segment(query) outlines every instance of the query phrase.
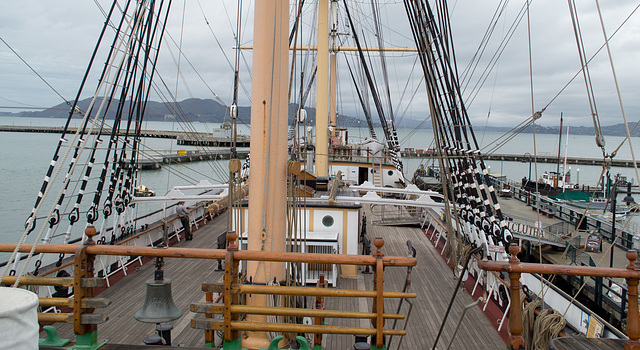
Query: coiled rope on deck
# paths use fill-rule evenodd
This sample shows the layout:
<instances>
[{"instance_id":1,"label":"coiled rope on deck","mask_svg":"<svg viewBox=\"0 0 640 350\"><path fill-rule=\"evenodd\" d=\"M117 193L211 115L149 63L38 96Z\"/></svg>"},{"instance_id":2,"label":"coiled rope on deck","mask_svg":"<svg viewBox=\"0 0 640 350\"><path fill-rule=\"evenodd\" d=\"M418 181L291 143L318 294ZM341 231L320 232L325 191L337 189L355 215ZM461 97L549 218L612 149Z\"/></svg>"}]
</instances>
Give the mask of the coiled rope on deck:
<instances>
[{"instance_id":1,"label":"coiled rope on deck","mask_svg":"<svg viewBox=\"0 0 640 350\"><path fill-rule=\"evenodd\" d=\"M557 310L542 311L536 317L536 309L541 307L542 303L541 299L536 299L527 304L523 311L523 324L524 328L522 334L525 341L525 350L545 350L549 349L550 340L558 336L566 325L566 321L563 315Z\"/></svg>"},{"instance_id":2,"label":"coiled rope on deck","mask_svg":"<svg viewBox=\"0 0 640 350\"><path fill-rule=\"evenodd\" d=\"M566 326L566 320L558 310L553 310L546 314L541 314L536 318L533 335L534 346L533 349L538 350L549 349L550 340L558 336L560 332Z\"/></svg>"},{"instance_id":3,"label":"coiled rope on deck","mask_svg":"<svg viewBox=\"0 0 640 350\"><path fill-rule=\"evenodd\" d=\"M541 306L541 299L537 299L528 303L523 310L523 331L522 335L524 339L525 343L525 350L532 350L533 348L534 329L535 319L535 310Z\"/></svg>"}]
</instances>

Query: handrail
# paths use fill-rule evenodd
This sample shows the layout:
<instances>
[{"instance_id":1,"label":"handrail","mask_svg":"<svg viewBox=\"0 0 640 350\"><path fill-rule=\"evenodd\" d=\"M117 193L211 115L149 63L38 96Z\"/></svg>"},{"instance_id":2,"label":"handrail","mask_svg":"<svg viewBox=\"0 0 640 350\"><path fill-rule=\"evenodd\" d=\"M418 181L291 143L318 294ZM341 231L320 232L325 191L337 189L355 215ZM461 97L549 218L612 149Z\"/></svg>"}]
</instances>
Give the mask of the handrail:
<instances>
[{"instance_id":1,"label":"handrail","mask_svg":"<svg viewBox=\"0 0 640 350\"><path fill-rule=\"evenodd\" d=\"M106 315L94 313L95 309L108 306L110 301L103 298L94 298L94 292L93 288L102 286L104 281L100 278L94 278L94 265L95 255L87 254L87 249L96 243L91 239L96 233L95 227L91 226L84 231L88 238L83 245L70 245L61 251L52 251L56 253L74 252L73 260L74 272L73 278L61 277L3 276L2 281L3 285L9 283L23 285L41 285L70 287L74 287L74 295L73 299L59 298L39 298L39 305L44 307L53 306L67 306L73 308L72 313L38 313L38 321L43 322L64 322L73 324L76 337L76 344L80 347L88 345L92 346L96 345L97 333L97 325L109 319ZM14 250L18 244L2 244L0 251L8 252ZM40 252L51 252L50 249L40 249ZM43 244L41 248L51 248Z\"/></svg>"},{"instance_id":2,"label":"handrail","mask_svg":"<svg viewBox=\"0 0 640 350\"><path fill-rule=\"evenodd\" d=\"M281 286L249 285L251 284L231 284L231 293L244 294L274 294L296 296L310 296L333 297L375 297L379 294L374 291L360 290L334 289L307 287ZM383 297L388 298L414 298L418 295L415 293L389 292L383 292ZM221 293L225 292L225 286L216 284L212 285L204 283L203 290Z\"/></svg>"},{"instance_id":3,"label":"handrail","mask_svg":"<svg viewBox=\"0 0 640 350\"><path fill-rule=\"evenodd\" d=\"M384 335L400 335L406 332L401 330L384 329L384 320L402 318L402 315L384 313L384 298L416 298L416 293L384 292L383 287L383 269L388 266L416 266L416 258L398 257L385 257L381 250L385 240L378 238L373 241L378 250L371 256L296 253L285 252L239 251L236 243L237 235L234 231L227 234L228 249L161 248L109 245L98 245L93 239L97 229L90 225L85 231L86 238L82 244L40 244L35 247L34 253L74 253L74 278L21 276L19 283L23 285L43 285L72 286L74 290L74 299L47 298L41 299L41 306L59 306L66 305L73 308L73 313L52 315L46 314L39 315L41 321L62 322L73 323L77 344L92 345L97 338L97 325L107 320L106 316L93 313L94 309L108 305L108 301L93 296L93 287L100 286L101 278L96 278L93 263L97 255L161 257L204 259L225 259L224 306L221 310L225 317L224 325L216 325L212 319L205 319L216 329L225 329L225 341L238 340L238 330L323 333L342 334L348 333L369 334L374 335L377 349L383 348ZM368 318L372 320L373 328L366 328L292 325L288 324L266 324L240 321L238 311L244 313L253 309L238 309L239 304L239 292L256 294L261 293L285 295L313 295L341 297L345 294L355 297L373 297L373 307L371 313L359 313L339 311L310 311L326 317L336 317L339 313L348 318ZM323 288L279 287L238 284L238 267L241 260L282 262L322 263L375 266L374 291L349 291ZM17 243L0 243L0 252L10 252L16 249ZM14 276L4 276L1 283L15 283L18 278ZM33 244L22 244L19 250L24 253L32 250ZM276 312L285 313L292 311L279 308ZM205 314L215 313L215 309L208 309ZM260 309L254 309L256 313L265 312Z\"/></svg>"},{"instance_id":4,"label":"handrail","mask_svg":"<svg viewBox=\"0 0 640 350\"><path fill-rule=\"evenodd\" d=\"M67 277L66 278L60 277L41 277L23 276L20 280L20 285L27 285L48 286L52 286L69 287L73 286L73 278ZM16 276L4 276L1 280L1 284L14 284L18 278Z\"/></svg>"},{"instance_id":5,"label":"handrail","mask_svg":"<svg viewBox=\"0 0 640 350\"><path fill-rule=\"evenodd\" d=\"M355 312L331 310L308 309L304 309L285 307L266 307L242 305L231 305L231 313L246 314L273 315L281 316L312 317L341 318L353 318L370 319L376 317L376 313L362 312ZM220 304L202 303L193 303L190 308L191 312L203 313L222 314L224 311L224 306ZM398 314L383 314L384 319L405 319L404 315Z\"/></svg>"},{"instance_id":6,"label":"handrail","mask_svg":"<svg viewBox=\"0 0 640 350\"><path fill-rule=\"evenodd\" d=\"M178 248L174 247L164 248L158 248L135 246L92 245L87 248L87 254L96 255L130 256L159 257L205 259L224 259L227 250L221 249L187 248ZM376 257L369 256L297 253L293 252L281 253L277 252L251 251L245 250L235 252L234 257L239 260L263 261L268 262L287 262L324 263L355 265L375 265ZM40 244L35 249L36 253L73 253L82 245L60 244ZM384 266L397 266L402 267L415 266L416 262L415 258L399 257L383 257ZM13 243L0 243L0 252L6 252L13 251L17 244ZM29 252L33 244L21 244L19 252Z\"/></svg>"},{"instance_id":7,"label":"handrail","mask_svg":"<svg viewBox=\"0 0 640 350\"><path fill-rule=\"evenodd\" d=\"M380 237L373 240L377 250L372 256L339 256L327 254L271 253L269 258L264 256L266 252L239 251L236 243L237 235L234 231L227 233L228 247L226 252L224 284L203 284L203 292L220 292L223 296L223 304L199 303L191 305L191 311L209 314L224 314L224 321L216 321L206 317L202 319L194 318L191 322L191 327L207 331L215 329L224 331L224 343L229 344L239 339L238 331L271 331L287 333L356 334L375 335L374 341L378 350L384 347L384 335L403 335L407 333L403 330L384 329L384 319L396 319L404 316L384 313L384 298L416 298L416 293L387 292L383 290L383 271L385 266L414 266L416 262L415 258L385 257L381 251L384 241ZM262 259L268 261L284 261L371 265L375 266L374 273L374 291L368 291L284 286L251 285L238 283L238 267L242 256ZM259 294L338 297L369 297L373 299L372 313L354 312L338 310L301 310L294 308L270 307L256 307L239 305L239 294ZM258 315L268 314L286 316L294 314L300 316L353 318L357 319L370 318L373 328L355 327L339 327L323 325L303 325L280 323L267 323L247 321L240 321L240 314Z\"/></svg>"},{"instance_id":8,"label":"handrail","mask_svg":"<svg viewBox=\"0 0 640 350\"><path fill-rule=\"evenodd\" d=\"M634 251L627 252L626 256L629 262L625 269L559 265L521 263L516 256L519 251L518 246L513 245L508 248L512 258L507 262L489 261L478 261L478 267L490 271L501 271L508 272L510 281L510 297L512 301L509 310L509 327L511 334L509 338L509 349L524 349L525 344L522 336L523 326L520 296L520 273L531 273L561 275L625 278L628 286L628 301L627 334L629 338L624 349L640 349L640 315L638 307L638 286L640 278L640 267L634 264L639 254Z\"/></svg>"}]
</instances>

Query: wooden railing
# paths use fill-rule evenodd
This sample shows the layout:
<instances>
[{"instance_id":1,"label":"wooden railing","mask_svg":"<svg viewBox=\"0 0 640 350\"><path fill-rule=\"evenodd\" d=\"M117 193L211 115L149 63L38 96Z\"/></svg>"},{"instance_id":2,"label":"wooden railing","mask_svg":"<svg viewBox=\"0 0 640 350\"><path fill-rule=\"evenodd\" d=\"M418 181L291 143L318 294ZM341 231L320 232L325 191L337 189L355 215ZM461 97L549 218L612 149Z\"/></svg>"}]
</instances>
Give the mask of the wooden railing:
<instances>
[{"instance_id":1,"label":"wooden railing","mask_svg":"<svg viewBox=\"0 0 640 350\"><path fill-rule=\"evenodd\" d=\"M73 299L57 298L40 298L40 306L69 306L74 312L67 314L39 314L40 321L73 323L77 344L91 346L97 342L97 325L107 320L107 316L94 313L94 309L110 305L107 300L93 297L93 287L103 286L104 279L95 277L94 262L97 255L198 259L225 259L225 284L220 286L204 284L205 291L222 291L224 295L224 304L214 305L211 298L207 297L208 305L193 304L192 309L199 312L224 314L224 322L216 325L212 323L199 327L199 320L192 320L192 324L201 328L223 327L225 334L225 341L239 343L238 331L242 330L336 334L368 334L376 336L376 349L383 349L383 335L403 335L406 331L384 329L384 319L400 319L404 316L384 313L384 298L416 298L416 293L384 292L383 287L383 268L396 266L405 267L416 265L416 259L404 257L385 257L381 250L384 242L380 237L373 241L378 250L371 256L271 252L255 251L239 251L235 243L237 236L234 231L227 234L228 249L162 248L127 246L97 245L93 239L96 232L95 228L90 227L85 230L86 239L83 245L61 244L43 244L35 247L34 253L74 254L74 277L36 277L24 276L19 278L20 285L68 286L75 288ZM374 291L344 290L340 289L246 285L238 283L238 267L241 260L278 262L336 264L374 266ZM273 308L263 309L239 304L239 294L301 295L335 297L373 297L373 312L353 312L288 308ZM267 324L239 321L239 314L263 314L267 312L279 315L307 315L311 317L337 317L372 320L373 328L352 328L287 324ZM16 249L16 243L0 243L0 252L10 252ZM4 276L1 284L13 284L19 279L15 276ZM33 244L21 244L19 252L30 252Z\"/></svg>"},{"instance_id":2,"label":"wooden railing","mask_svg":"<svg viewBox=\"0 0 640 350\"><path fill-rule=\"evenodd\" d=\"M384 313L384 298L416 298L416 293L389 292L383 290L383 271L385 266L415 266L416 262L414 258L397 257L385 258L381 251L384 241L380 238L373 240L377 250L372 256L360 256L321 254L287 253L271 253L266 257L264 252L238 251L235 241L237 237L235 232L230 232L227 236L229 244L225 257L225 278L223 284L203 284L203 291L223 294L222 303L196 303L191 305L191 311L207 314L217 314L224 315L224 321L217 321L210 318L195 318L190 322L193 328L208 330L224 330L225 349L239 338L238 331L264 331L284 333L348 334L374 335L377 349L383 349L383 335L406 335L404 330L384 329L384 319L403 319L405 315ZM327 263L329 258L335 264L368 265L374 267L374 291L308 287L251 285L238 283L238 268L241 260L290 262ZM373 312L356 312L336 310L324 310L284 307L269 307L240 305L240 294L259 294L300 296L359 298L373 298ZM324 325L310 325L240 321L240 315L265 315L322 318L327 317L334 318L371 319L373 327L369 328L359 327L343 327Z\"/></svg>"},{"instance_id":3,"label":"wooden railing","mask_svg":"<svg viewBox=\"0 0 640 350\"><path fill-rule=\"evenodd\" d=\"M638 306L638 286L640 278L640 267L634 264L639 255L634 251L627 252L626 256L629 262L625 269L588 267L589 266L573 266L545 264L520 263L516 256L519 251L518 246L512 245L509 249L511 256L510 261L479 261L478 266L484 270L493 271L503 271L509 273L511 306L509 310L509 327L510 331L509 344L509 349L525 349L525 344L522 336L523 328L522 311L520 295L520 274L525 273L531 273L561 275L625 278L628 286L628 301L627 334L629 338L625 345L625 349L640 349L640 318Z\"/></svg>"},{"instance_id":4,"label":"wooden railing","mask_svg":"<svg viewBox=\"0 0 640 350\"><path fill-rule=\"evenodd\" d=\"M93 288L104 286L104 279L94 277L94 265L95 255L87 254L87 249L96 245L92 238L96 232L95 227L89 227L85 232L89 238L84 245L62 245L66 248L58 252L44 249L35 249L39 253L51 252L62 253L73 253L74 277L61 277L3 276L1 285L12 285L17 282L22 285L69 287L74 287L74 298L39 298L39 307L67 307L73 310L69 313L38 313L38 322L64 322L73 324L76 337L76 345L91 345L95 343L94 336L97 329L97 325L109 319L106 315L94 313L96 308L103 308L111 304L108 299L94 297ZM16 244L0 244L0 251L6 252L15 250ZM31 245L22 245L21 252L27 252L31 249ZM44 245L41 247L53 248Z\"/></svg>"}]
</instances>

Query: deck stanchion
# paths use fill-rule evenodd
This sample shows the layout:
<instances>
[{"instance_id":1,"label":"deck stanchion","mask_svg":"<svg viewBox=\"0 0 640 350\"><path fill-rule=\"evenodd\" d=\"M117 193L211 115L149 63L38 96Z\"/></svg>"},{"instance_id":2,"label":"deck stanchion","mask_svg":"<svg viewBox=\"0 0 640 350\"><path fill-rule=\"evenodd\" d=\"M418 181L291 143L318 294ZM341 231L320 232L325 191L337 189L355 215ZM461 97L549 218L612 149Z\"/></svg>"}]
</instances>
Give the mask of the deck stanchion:
<instances>
[{"instance_id":1,"label":"deck stanchion","mask_svg":"<svg viewBox=\"0 0 640 350\"><path fill-rule=\"evenodd\" d=\"M524 350L525 343L522 336L523 328L522 314L520 296L520 277L521 273L516 271L517 272L509 272L510 284L510 296L511 304L509 316L509 326L511 334L509 338L509 348L512 350ZM508 262L513 266L517 266L520 262L516 255L520 248L516 245L511 245L508 252L512 255Z\"/></svg>"},{"instance_id":2,"label":"deck stanchion","mask_svg":"<svg viewBox=\"0 0 640 350\"><path fill-rule=\"evenodd\" d=\"M314 336L314 344L313 342L314 349L322 349L322 334L317 332ZM316 295L315 302L315 309L323 309L322 297ZM320 317L314 317L314 325L319 326L323 324L324 318ZM325 287L324 274L320 274L320 277L318 283L318 287Z\"/></svg>"},{"instance_id":3,"label":"deck stanchion","mask_svg":"<svg viewBox=\"0 0 640 350\"><path fill-rule=\"evenodd\" d=\"M208 330L205 330L205 347L208 348L213 348L215 345L214 339L215 339L214 335L214 331L210 329L206 329ZM206 292L205 295L205 299L206 303L212 303L214 302L213 297L213 292ZM213 318L213 314L211 313L205 313L205 318Z\"/></svg>"},{"instance_id":4,"label":"deck stanchion","mask_svg":"<svg viewBox=\"0 0 640 350\"><path fill-rule=\"evenodd\" d=\"M95 310L92 308L83 308L82 301L85 298L89 298L93 297L93 288L83 286L82 279L93 277L95 255L87 254L87 248L95 244L92 238L96 233L95 226L88 226L85 230L85 234L87 238L83 245L77 248L74 257L74 288L73 311L73 318L74 332L76 336L76 344L72 349L97 349L106 343L98 343L97 338L97 324L82 324L82 316L85 313L91 313Z\"/></svg>"},{"instance_id":5,"label":"deck stanchion","mask_svg":"<svg viewBox=\"0 0 640 350\"><path fill-rule=\"evenodd\" d=\"M378 350L383 349L384 345L383 333L384 321L383 315L384 311L383 284L383 272L384 268L383 263L383 259L384 255L381 251L381 249L384 244L384 240L378 236L374 240L374 244L377 249L373 255L376 259L376 264L374 274L374 291L376 292L377 296L373 298L372 308L372 312L377 313L374 326L376 328L375 347L372 347L372 350Z\"/></svg>"},{"instance_id":6,"label":"deck stanchion","mask_svg":"<svg viewBox=\"0 0 640 350\"><path fill-rule=\"evenodd\" d=\"M640 336L640 317L638 301L638 286L639 282L638 278L625 278L628 286L628 304L627 327L627 333L629 340L625 345L625 350L640 349L640 344L639 340ZM639 268L634 264L639 254L635 251L630 251L625 254L630 263L625 267L630 270L638 270Z\"/></svg>"},{"instance_id":7,"label":"deck stanchion","mask_svg":"<svg viewBox=\"0 0 640 350\"><path fill-rule=\"evenodd\" d=\"M237 320L238 315L232 314L230 306L238 304L238 294L231 291L232 285L237 284L238 267L238 263L234 258L234 253L239 250L235 242L238 235L233 231L229 231L227 235L228 244L225 259L225 270L224 281L225 285L224 292L224 304L225 308L224 315L224 342L229 343L237 341L239 345L240 340L237 331L232 331L231 322Z\"/></svg>"}]
</instances>

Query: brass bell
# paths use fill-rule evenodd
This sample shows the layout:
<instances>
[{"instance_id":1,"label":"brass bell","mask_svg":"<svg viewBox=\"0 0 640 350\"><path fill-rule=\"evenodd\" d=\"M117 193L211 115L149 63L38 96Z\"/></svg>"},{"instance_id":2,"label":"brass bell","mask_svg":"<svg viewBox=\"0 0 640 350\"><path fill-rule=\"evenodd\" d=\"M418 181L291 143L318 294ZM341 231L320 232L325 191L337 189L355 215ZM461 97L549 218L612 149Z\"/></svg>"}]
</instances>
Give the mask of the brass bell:
<instances>
[{"instance_id":1,"label":"brass bell","mask_svg":"<svg viewBox=\"0 0 640 350\"><path fill-rule=\"evenodd\" d=\"M171 285L171 280L163 278L163 272L161 269L162 261L157 262L158 269L156 270L154 279L147 280L146 296L145 301L141 309L137 311L134 316L137 321L148 323L163 323L172 321L181 317L183 312L176 307L172 298Z\"/></svg>"}]
</instances>

